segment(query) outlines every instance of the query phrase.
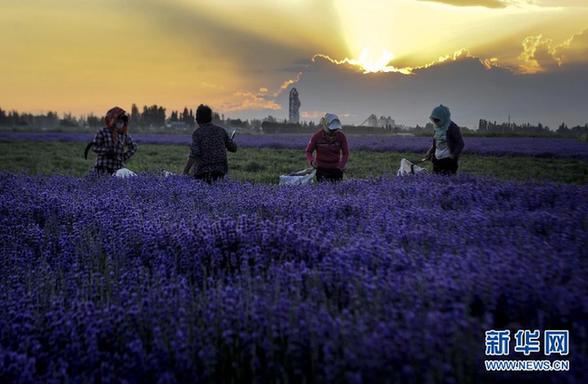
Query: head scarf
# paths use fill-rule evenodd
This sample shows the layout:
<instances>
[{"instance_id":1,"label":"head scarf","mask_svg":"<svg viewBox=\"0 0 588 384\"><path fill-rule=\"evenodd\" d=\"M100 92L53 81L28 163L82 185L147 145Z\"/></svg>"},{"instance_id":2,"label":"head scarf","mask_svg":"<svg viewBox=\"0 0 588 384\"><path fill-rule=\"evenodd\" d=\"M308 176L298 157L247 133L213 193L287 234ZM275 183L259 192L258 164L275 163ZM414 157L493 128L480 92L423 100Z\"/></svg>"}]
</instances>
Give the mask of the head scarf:
<instances>
[{"instance_id":1,"label":"head scarf","mask_svg":"<svg viewBox=\"0 0 588 384\"><path fill-rule=\"evenodd\" d=\"M320 124L322 127L325 133L331 133L335 131L343 129L340 121L337 115L331 113L327 113L323 118L321 118Z\"/></svg>"},{"instance_id":2,"label":"head scarf","mask_svg":"<svg viewBox=\"0 0 588 384\"><path fill-rule=\"evenodd\" d=\"M440 105L432 111L430 118L432 119L434 118L440 120L439 124L434 126L434 137L436 141L437 145L446 145L447 137L447 132L449 127L451 123L451 115L449 110L445 105Z\"/></svg>"},{"instance_id":3,"label":"head scarf","mask_svg":"<svg viewBox=\"0 0 588 384\"><path fill-rule=\"evenodd\" d=\"M118 134L126 134L128 131L128 117L125 110L119 107L114 107L107 112L104 119L106 127L111 130L113 136L113 140L115 143L118 142ZM116 130L116 123L119 118L124 116L126 117L124 127L120 130Z\"/></svg>"}]
</instances>

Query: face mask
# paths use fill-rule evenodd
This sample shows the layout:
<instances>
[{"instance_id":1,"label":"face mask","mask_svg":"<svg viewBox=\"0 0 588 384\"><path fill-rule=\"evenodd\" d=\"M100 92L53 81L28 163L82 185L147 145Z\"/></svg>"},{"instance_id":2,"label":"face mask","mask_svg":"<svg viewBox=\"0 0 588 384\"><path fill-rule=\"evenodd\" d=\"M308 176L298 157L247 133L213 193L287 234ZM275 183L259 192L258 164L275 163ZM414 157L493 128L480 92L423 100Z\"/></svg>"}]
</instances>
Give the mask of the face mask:
<instances>
[{"instance_id":1,"label":"face mask","mask_svg":"<svg viewBox=\"0 0 588 384\"><path fill-rule=\"evenodd\" d=\"M125 124L123 121L118 121L115 126L117 130L122 130L124 128Z\"/></svg>"}]
</instances>

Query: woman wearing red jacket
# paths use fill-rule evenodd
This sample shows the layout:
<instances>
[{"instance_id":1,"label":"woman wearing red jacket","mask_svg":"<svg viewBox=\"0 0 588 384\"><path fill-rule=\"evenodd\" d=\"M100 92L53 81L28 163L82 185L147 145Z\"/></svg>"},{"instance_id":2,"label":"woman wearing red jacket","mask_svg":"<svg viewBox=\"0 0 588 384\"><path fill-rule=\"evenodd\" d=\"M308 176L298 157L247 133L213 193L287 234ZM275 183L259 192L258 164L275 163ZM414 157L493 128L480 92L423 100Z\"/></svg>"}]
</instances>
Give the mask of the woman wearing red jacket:
<instances>
[{"instance_id":1,"label":"woman wearing red jacket","mask_svg":"<svg viewBox=\"0 0 588 384\"><path fill-rule=\"evenodd\" d=\"M322 129L314 134L311 138L306 148L306 156L308 161L311 166L317 169L316 175L318 182L329 181L333 182L342 180L344 172L349 155L348 143L346 137L343 133L341 123L337 115L328 113L321 119L321 125Z\"/></svg>"}]
</instances>

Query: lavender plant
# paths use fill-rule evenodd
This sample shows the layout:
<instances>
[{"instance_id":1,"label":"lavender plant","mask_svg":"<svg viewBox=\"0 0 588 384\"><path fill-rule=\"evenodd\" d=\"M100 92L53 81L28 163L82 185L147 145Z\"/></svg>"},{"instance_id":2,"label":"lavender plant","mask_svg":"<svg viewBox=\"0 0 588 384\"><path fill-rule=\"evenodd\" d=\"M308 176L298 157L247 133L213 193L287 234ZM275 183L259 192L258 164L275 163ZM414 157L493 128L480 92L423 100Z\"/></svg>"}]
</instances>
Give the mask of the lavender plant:
<instances>
[{"instance_id":1,"label":"lavender plant","mask_svg":"<svg viewBox=\"0 0 588 384\"><path fill-rule=\"evenodd\" d=\"M587 369L588 187L553 184L522 184L463 176L455 178L427 177L369 180L296 188L226 182L210 186L186 178L142 176L130 180L0 175L0 382L152 382L249 381L390 382L585 382ZM483 374L484 330L493 329L570 329L572 371L564 373Z\"/></svg>"},{"instance_id":2,"label":"lavender plant","mask_svg":"<svg viewBox=\"0 0 588 384\"><path fill-rule=\"evenodd\" d=\"M526 156L588 159L588 144L579 140L555 138L485 137L466 137L465 153L499 156ZM350 136L349 141L350 147L354 150L409 152L424 153L431 145L431 138L423 137L397 136ZM239 135L236 140L239 146L247 148L304 149L309 139L308 135ZM52 141L75 142L88 142L92 140L92 135L81 133L38 133L16 132L0 132L0 140L7 141ZM148 144L172 144L188 146L191 140L189 135L152 134L134 134L132 138L139 143Z\"/></svg>"}]
</instances>

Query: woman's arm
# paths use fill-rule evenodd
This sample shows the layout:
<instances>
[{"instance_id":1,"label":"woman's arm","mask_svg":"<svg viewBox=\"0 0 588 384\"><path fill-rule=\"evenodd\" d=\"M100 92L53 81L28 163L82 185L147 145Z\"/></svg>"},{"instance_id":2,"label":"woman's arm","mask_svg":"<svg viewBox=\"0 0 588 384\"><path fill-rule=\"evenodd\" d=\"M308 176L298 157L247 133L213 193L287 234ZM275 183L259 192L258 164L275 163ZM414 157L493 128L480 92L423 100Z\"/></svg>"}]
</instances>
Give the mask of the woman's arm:
<instances>
[{"instance_id":1,"label":"woman's arm","mask_svg":"<svg viewBox=\"0 0 588 384\"><path fill-rule=\"evenodd\" d=\"M237 151L237 147L233 139L229 136L227 132L223 129L225 138L225 145L226 149L230 152L235 152Z\"/></svg>"},{"instance_id":2,"label":"woman's arm","mask_svg":"<svg viewBox=\"0 0 588 384\"><path fill-rule=\"evenodd\" d=\"M451 128L448 132L450 135L451 142L453 143L451 150L451 155L455 158L459 156L462 152L464 147L464 143L460 128L456 124L449 128Z\"/></svg>"},{"instance_id":3,"label":"woman's arm","mask_svg":"<svg viewBox=\"0 0 588 384\"><path fill-rule=\"evenodd\" d=\"M123 154L123 159L125 162L129 160L136 152L138 147L137 146L133 141L130 136L126 135L127 144L128 148L124 155Z\"/></svg>"},{"instance_id":4,"label":"woman's arm","mask_svg":"<svg viewBox=\"0 0 588 384\"><path fill-rule=\"evenodd\" d=\"M435 152L436 148L436 142L434 138L431 146L427 152L426 151L425 158L423 159L430 160L431 160Z\"/></svg>"},{"instance_id":5,"label":"woman's arm","mask_svg":"<svg viewBox=\"0 0 588 384\"><path fill-rule=\"evenodd\" d=\"M201 153L200 152L200 140L199 136L196 131L195 131L192 136L192 143L190 149L190 158L192 158L196 160L200 157Z\"/></svg>"},{"instance_id":6,"label":"woman's arm","mask_svg":"<svg viewBox=\"0 0 588 384\"><path fill-rule=\"evenodd\" d=\"M342 141L341 156L342 154L339 164L339 169L344 170L346 166L349 156L349 152L348 143L345 135L343 134L342 133L341 143Z\"/></svg>"},{"instance_id":7,"label":"woman's arm","mask_svg":"<svg viewBox=\"0 0 588 384\"><path fill-rule=\"evenodd\" d=\"M190 175L190 172L192 168L196 161L194 158L190 157L189 157L187 161L186 165L183 172L184 175Z\"/></svg>"},{"instance_id":8,"label":"woman's arm","mask_svg":"<svg viewBox=\"0 0 588 384\"><path fill-rule=\"evenodd\" d=\"M316 135L313 135L306 148L305 152L308 163L312 166L316 165L312 163L315 163L314 153L316 146L316 142L317 140Z\"/></svg>"},{"instance_id":9,"label":"woman's arm","mask_svg":"<svg viewBox=\"0 0 588 384\"><path fill-rule=\"evenodd\" d=\"M200 142L199 137L195 130L192 136L192 143L190 149L190 154L183 172L185 175L189 175L191 170L194 165L198 160L200 156Z\"/></svg>"}]
</instances>

